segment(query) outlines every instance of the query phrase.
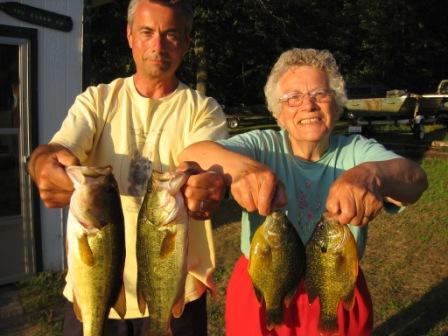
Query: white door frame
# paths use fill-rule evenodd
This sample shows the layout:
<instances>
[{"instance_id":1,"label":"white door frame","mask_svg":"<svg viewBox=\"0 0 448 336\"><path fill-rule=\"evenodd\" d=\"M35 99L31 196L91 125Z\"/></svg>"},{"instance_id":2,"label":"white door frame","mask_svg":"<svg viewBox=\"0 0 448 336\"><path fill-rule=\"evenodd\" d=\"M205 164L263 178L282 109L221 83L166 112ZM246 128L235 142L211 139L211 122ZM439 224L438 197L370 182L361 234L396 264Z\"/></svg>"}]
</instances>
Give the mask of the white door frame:
<instances>
[{"instance_id":1,"label":"white door frame","mask_svg":"<svg viewBox=\"0 0 448 336\"><path fill-rule=\"evenodd\" d=\"M19 98L18 102L20 117L20 122L18 128L0 128L0 134L7 135L18 134L18 142L19 172L21 207L20 214L0 218L0 231L4 234L10 234L12 239L17 241L6 242L14 248L9 255L2 255L0 267L16 262L21 264L16 271L9 274L0 270L0 284L12 283L21 280L30 275L35 274L37 266L36 247L36 221L39 217L39 213L35 211L35 197L31 180L26 171L26 158L30 155L33 143L33 139L37 139L37 106L36 88L32 86L37 82L35 76L36 72L37 56L36 48L37 34L34 29L6 26L0 26L0 44L17 46L18 52ZM22 260L15 260L14 252L18 257ZM5 33L4 27L8 28Z\"/></svg>"}]
</instances>

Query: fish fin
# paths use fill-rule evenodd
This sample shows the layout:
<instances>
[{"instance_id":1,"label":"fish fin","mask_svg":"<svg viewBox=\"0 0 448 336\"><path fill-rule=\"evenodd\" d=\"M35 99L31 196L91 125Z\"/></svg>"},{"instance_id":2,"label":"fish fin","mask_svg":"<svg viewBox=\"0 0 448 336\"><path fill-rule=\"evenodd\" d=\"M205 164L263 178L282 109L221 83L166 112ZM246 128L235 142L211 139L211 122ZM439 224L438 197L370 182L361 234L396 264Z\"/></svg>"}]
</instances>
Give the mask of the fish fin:
<instances>
[{"instance_id":1,"label":"fish fin","mask_svg":"<svg viewBox=\"0 0 448 336\"><path fill-rule=\"evenodd\" d=\"M355 302L355 300L354 289L352 289L347 296L345 296L342 300L343 308L344 306L345 310L349 311L353 309Z\"/></svg>"},{"instance_id":2,"label":"fish fin","mask_svg":"<svg viewBox=\"0 0 448 336\"><path fill-rule=\"evenodd\" d=\"M184 298L182 297L174 304L172 309L172 313L175 318L179 318L182 314L184 310L185 302Z\"/></svg>"},{"instance_id":3,"label":"fish fin","mask_svg":"<svg viewBox=\"0 0 448 336\"><path fill-rule=\"evenodd\" d=\"M254 291L257 299L260 305L261 305L264 300L264 297L261 291L254 285L253 284Z\"/></svg>"},{"instance_id":4,"label":"fish fin","mask_svg":"<svg viewBox=\"0 0 448 336\"><path fill-rule=\"evenodd\" d=\"M274 308L275 309L270 308L272 309L266 309L266 328L270 331L277 325L278 325L282 324L283 320L283 313L282 309Z\"/></svg>"},{"instance_id":5,"label":"fish fin","mask_svg":"<svg viewBox=\"0 0 448 336\"><path fill-rule=\"evenodd\" d=\"M76 317L81 323L83 322L81 309L80 309L78 304L77 303L75 295L73 293L73 309Z\"/></svg>"},{"instance_id":6,"label":"fish fin","mask_svg":"<svg viewBox=\"0 0 448 336\"><path fill-rule=\"evenodd\" d=\"M320 335L327 336L331 336L338 335L338 319L337 314L327 314L323 313L323 310L321 309L319 321L319 329Z\"/></svg>"},{"instance_id":7,"label":"fish fin","mask_svg":"<svg viewBox=\"0 0 448 336\"><path fill-rule=\"evenodd\" d=\"M359 260L355 260L357 261L353 263L353 273L354 279L357 279L359 271Z\"/></svg>"},{"instance_id":8,"label":"fish fin","mask_svg":"<svg viewBox=\"0 0 448 336\"><path fill-rule=\"evenodd\" d=\"M119 316L120 316L122 320L126 314L126 301L124 285L122 284L116 301L113 306L113 308Z\"/></svg>"},{"instance_id":9,"label":"fish fin","mask_svg":"<svg viewBox=\"0 0 448 336\"><path fill-rule=\"evenodd\" d=\"M297 291L297 287L290 291L285 295L284 300L283 299L286 308L290 308L289 307L292 302L295 295Z\"/></svg>"},{"instance_id":10,"label":"fish fin","mask_svg":"<svg viewBox=\"0 0 448 336\"><path fill-rule=\"evenodd\" d=\"M335 273L340 274L344 274L344 271L346 271L346 269L348 261L346 257L345 257L343 253L338 253L336 254L335 269Z\"/></svg>"},{"instance_id":11,"label":"fish fin","mask_svg":"<svg viewBox=\"0 0 448 336\"><path fill-rule=\"evenodd\" d=\"M94 257L88 242L87 235L83 234L79 239L78 237L78 244L79 252L81 259L85 264L89 266L93 266L94 264Z\"/></svg>"},{"instance_id":12,"label":"fish fin","mask_svg":"<svg viewBox=\"0 0 448 336\"><path fill-rule=\"evenodd\" d=\"M307 282L305 277L305 283L304 281L305 289L305 290L308 296L308 301L310 305L311 305L318 296L318 292L317 291L314 287L307 285Z\"/></svg>"},{"instance_id":13,"label":"fish fin","mask_svg":"<svg viewBox=\"0 0 448 336\"><path fill-rule=\"evenodd\" d=\"M171 254L174 250L175 246L175 240L176 232L172 232L169 230L167 230L162 242L160 252L160 258L164 258Z\"/></svg>"},{"instance_id":14,"label":"fish fin","mask_svg":"<svg viewBox=\"0 0 448 336\"><path fill-rule=\"evenodd\" d=\"M142 317L145 313L147 305L145 300L141 292L139 291L137 291L137 295L138 303L139 310L142 315Z\"/></svg>"}]
</instances>

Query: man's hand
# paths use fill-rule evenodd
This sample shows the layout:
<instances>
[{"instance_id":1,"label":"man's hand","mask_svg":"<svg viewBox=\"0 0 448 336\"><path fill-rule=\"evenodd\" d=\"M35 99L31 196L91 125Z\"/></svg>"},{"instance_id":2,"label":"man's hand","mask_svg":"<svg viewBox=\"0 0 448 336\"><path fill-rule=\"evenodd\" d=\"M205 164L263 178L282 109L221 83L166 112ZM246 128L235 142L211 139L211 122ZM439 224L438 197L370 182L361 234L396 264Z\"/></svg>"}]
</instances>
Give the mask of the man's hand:
<instances>
[{"instance_id":1,"label":"man's hand","mask_svg":"<svg viewBox=\"0 0 448 336\"><path fill-rule=\"evenodd\" d=\"M225 194L225 185L223 175L212 170L206 171L202 169L199 165L193 162L188 162L186 161L179 164L177 171L184 171L191 174L189 178L182 189L189 215L193 218L200 220L208 219L211 215L219 206Z\"/></svg>"},{"instance_id":2,"label":"man's hand","mask_svg":"<svg viewBox=\"0 0 448 336\"><path fill-rule=\"evenodd\" d=\"M326 203L326 208L332 218L336 218L342 224L351 224L360 226L365 225L375 218L379 213L383 207L383 197L380 192L381 188L381 182L372 167L367 164L363 164L346 171L339 176L331 186Z\"/></svg>"},{"instance_id":3,"label":"man's hand","mask_svg":"<svg viewBox=\"0 0 448 336\"><path fill-rule=\"evenodd\" d=\"M69 150L62 146L54 144L48 145L41 145L32 153L31 158L28 164L28 170L38 189L41 198L45 206L49 208L60 208L69 204L73 189L73 185L65 171L65 166L80 165L79 161L75 155Z\"/></svg>"}]
</instances>

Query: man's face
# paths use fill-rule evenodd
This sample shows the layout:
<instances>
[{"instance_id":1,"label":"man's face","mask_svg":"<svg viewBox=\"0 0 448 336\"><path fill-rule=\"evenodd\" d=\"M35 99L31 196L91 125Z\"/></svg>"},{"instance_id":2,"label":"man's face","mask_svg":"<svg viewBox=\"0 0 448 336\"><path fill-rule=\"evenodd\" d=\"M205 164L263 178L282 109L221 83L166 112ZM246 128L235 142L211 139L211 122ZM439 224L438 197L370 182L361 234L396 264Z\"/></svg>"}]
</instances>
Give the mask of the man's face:
<instances>
[{"instance_id":1,"label":"man's face","mask_svg":"<svg viewBox=\"0 0 448 336\"><path fill-rule=\"evenodd\" d=\"M188 48L189 42L186 31L186 24L185 20L178 10L165 6L145 1L141 1L137 5L133 21L127 28L127 36L129 45L132 50L133 57L136 65L137 74L152 79L161 79L173 77L175 72L180 65L183 57Z\"/></svg>"}]
</instances>

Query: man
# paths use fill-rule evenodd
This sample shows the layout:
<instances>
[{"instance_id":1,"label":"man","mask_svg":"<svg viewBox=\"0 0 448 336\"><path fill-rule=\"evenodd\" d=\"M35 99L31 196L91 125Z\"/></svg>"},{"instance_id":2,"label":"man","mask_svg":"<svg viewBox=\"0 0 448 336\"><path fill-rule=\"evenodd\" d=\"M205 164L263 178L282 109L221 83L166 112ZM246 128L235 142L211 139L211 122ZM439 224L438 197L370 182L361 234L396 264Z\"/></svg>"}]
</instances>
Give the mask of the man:
<instances>
[{"instance_id":1,"label":"man","mask_svg":"<svg viewBox=\"0 0 448 336\"><path fill-rule=\"evenodd\" d=\"M228 135L223 112L215 100L205 97L190 89L176 78L175 74L189 45L189 35L192 23L192 10L185 1L131 0L128 10L127 37L136 67L136 73L128 78L119 78L108 84L89 88L76 99L59 131L55 135L48 145L40 145L32 154L28 169L39 190L40 196L46 206L51 208L67 206L74 188L63 168L72 165L101 166L111 165L118 183L125 220L126 256L124 275L127 307L125 321L121 321L112 309L105 327L105 335L144 335L148 319L143 319L138 309L136 295L136 250L135 245L137 217L151 167L160 171L175 170L178 164L177 155L187 146L199 140L224 138ZM214 266L214 254L209 220L204 221L218 205L222 195L222 180L218 174L205 172L190 177L185 188L186 200L190 215L198 220L190 220L188 266L189 274L187 278L185 293L186 305L182 317L172 320L173 335L206 335L206 320L205 289L213 287L211 276ZM70 305L65 317L64 335L82 335L82 325L75 318ZM73 300L70 282L68 278L64 294L69 301ZM182 167L191 171L193 167L187 164ZM198 182L206 189L195 188Z\"/></svg>"}]
</instances>

